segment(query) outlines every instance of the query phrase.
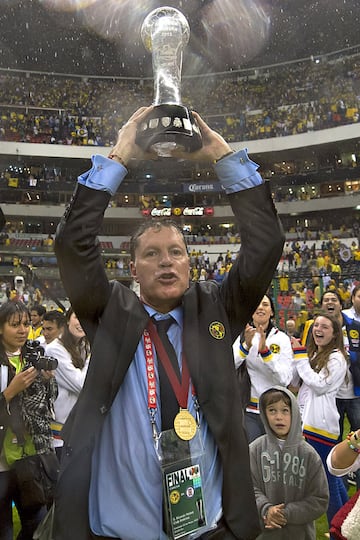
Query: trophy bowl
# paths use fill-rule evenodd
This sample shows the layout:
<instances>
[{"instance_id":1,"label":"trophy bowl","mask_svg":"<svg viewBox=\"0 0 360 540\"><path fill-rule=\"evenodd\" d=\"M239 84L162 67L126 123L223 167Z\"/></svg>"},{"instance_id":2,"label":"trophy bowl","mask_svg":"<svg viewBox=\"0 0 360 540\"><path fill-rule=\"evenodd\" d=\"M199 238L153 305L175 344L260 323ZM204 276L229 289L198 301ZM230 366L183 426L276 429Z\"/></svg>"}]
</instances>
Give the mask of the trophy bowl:
<instances>
[{"instance_id":1,"label":"trophy bowl","mask_svg":"<svg viewBox=\"0 0 360 540\"><path fill-rule=\"evenodd\" d=\"M183 50L189 41L190 31L189 25L184 15L175 8L165 6L156 9L149 13L142 24L141 35L145 47L152 55L152 63L154 78L154 108L138 129L136 143L146 151L151 149L160 157L169 157L174 149L191 152L201 148L202 142L200 130L191 111L181 103L181 73Z\"/></svg>"}]
</instances>

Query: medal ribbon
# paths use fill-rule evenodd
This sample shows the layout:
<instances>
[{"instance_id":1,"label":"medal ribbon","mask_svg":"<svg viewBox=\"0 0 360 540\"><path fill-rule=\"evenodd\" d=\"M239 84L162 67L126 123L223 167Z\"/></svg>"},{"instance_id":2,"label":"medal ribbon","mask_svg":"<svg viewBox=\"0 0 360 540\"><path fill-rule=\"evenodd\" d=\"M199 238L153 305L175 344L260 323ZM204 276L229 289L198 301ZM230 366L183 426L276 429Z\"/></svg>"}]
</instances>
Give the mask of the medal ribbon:
<instances>
[{"instance_id":1,"label":"medal ribbon","mask_svg":"<svg viewBox=\"0 0 360 540\"><path fill-rule=\"evenodd\" d=\"M147 328L144 332L144 340L145 356L147 364L148 392L148 404L149 408L156 408L156 386L153 354L152 343L154 343L159 360L162 364L168 377L180 408L186 409L187 405L190 379L190 375L184 353L182 356L182 374L180 383L161 340L159 337L153 322L149 320Z\"/></svg>"}]
</instances>

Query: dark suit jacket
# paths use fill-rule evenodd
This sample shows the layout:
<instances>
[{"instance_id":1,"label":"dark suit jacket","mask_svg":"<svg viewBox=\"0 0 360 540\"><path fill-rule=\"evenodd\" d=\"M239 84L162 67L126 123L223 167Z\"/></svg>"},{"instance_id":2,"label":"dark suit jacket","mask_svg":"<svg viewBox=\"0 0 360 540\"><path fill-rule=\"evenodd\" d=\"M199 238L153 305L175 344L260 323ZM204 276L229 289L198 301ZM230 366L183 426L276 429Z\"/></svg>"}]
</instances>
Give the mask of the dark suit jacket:
<instances>
[{"instance_id":1,"label":"dark suit jacket","mask_svg":"<svg viewBox=\"0 0 360 540\"><path fill-rule=\"evenodd\" d=\"M221 286L211 281L192 284L183 297L184 321L183 342L191 376L195 386L201 408L218 446L223 468L223 515L230 533L225 538L254 539L260 531L249 467L248 446L244 431L240 395L234 368L232 343L248 321L268 287L282 252L284 237L270 194L269 186L266 184L231 195L229 199L239 223L242 245L239 257ZM73 307L92 343L92 356L84 387L63 431L65 444L56 500L54 540L90 540L88 520L88 495L91 470L91 456L95 438L99 436L103 420L123 380L148 320L148 315L135 293L120 283L108 283L96 240L109 199L107 194L78 185L73 199L59 227L56 239L56 252L63 282ZM210 325L215 322L223 323L226 334L215 338L210 331Z\"/></svg>"}]
</instances>

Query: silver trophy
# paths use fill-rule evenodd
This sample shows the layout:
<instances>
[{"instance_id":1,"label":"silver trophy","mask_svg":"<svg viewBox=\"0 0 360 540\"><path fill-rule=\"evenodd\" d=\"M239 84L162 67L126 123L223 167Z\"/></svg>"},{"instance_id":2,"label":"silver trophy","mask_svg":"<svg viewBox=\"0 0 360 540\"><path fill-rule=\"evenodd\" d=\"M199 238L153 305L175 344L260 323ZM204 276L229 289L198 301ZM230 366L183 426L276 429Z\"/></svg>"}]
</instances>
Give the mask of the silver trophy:
<instances>
[{"instance_id":1,"label":"silver trophy","mask_svg":"<svg viewBox=\"0 0 360 540\"><path fill-rule=\"evenodd\" d=\"M171 156L171 151L177 148L190 152L201 148L202 142L199 128L191 112L181 104L181 73L183 50L189 41L190 29L186 18L180 11L172 7L165 6L156 9L149 13L142 24L141 36L146 49L152 53L152 62L154 78L154 109L139 127L136 142L145 150L153 149L161 158Z\"/></svg>"}]
</instances>

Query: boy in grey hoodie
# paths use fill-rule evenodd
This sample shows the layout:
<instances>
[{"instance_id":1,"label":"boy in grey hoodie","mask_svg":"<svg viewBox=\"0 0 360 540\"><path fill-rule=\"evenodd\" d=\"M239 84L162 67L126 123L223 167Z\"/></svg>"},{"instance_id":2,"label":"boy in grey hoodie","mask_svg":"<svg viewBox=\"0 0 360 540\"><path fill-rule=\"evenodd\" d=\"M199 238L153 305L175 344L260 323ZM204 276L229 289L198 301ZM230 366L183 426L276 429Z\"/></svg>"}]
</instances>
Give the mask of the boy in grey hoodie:
<instances>
[{"instance_id":1,"label":"boy in grey hoodie","mask_svg":"<svg viewBox=\"0 0 360 540\"><path fill-rule=\"evenodd\" d=\"M267 433L250 443L250 462L257 506L263 531L257 540L316 540L316 534L314 521L327 511L329 496L327 478L319 455L303 438L302 434L300 413L295 396L286 388L277 386L268 390L261 395L259 403L260 414Z\"/></svg>"}]
</instances>

